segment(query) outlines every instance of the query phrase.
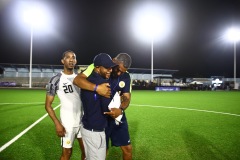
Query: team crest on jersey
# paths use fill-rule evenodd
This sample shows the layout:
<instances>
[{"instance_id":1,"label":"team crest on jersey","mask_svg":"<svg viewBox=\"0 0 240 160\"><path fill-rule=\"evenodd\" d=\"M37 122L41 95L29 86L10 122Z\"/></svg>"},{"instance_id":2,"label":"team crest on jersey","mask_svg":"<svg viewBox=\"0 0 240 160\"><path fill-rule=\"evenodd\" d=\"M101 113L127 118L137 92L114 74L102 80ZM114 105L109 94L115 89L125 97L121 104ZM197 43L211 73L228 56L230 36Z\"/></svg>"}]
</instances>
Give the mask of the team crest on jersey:
<instances>
[{"instance_id":1,"label":"team crest on jersey","mask_svg":"<svg viewBox=\"0 0 240 160\"><path fill-rule=\"evenodd\" d=\"M125 82L124 81L120 81L119 83L119 87L122 88L125 86Z\"/></svg>"},{"instance_id":2,"label":"team crest on jersey","mask_svg":"<svg viewBox=\"0 0 240 160\"><path fill-rule=\"evenodd\" d=\"M72 142L69 140L67 140L66 143L69 144Z\"/></svg>"}]
</instances>

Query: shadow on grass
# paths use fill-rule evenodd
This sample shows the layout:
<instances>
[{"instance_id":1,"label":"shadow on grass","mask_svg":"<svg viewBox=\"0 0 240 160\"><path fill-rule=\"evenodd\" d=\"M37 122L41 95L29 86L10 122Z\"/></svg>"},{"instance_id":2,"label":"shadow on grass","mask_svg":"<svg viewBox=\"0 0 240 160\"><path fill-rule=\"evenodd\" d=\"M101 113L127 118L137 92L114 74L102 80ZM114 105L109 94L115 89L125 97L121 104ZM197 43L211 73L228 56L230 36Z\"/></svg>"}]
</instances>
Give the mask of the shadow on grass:
<instances>
[{"instance_id":1,"label":"shadow on grass","mask_svg":"<svg viewBox=\"0 0 240 160\"><path fill-rule=\"evenodd\" d=\"M38 155L35 156L38 158L39 158L39 160L55 159L59 159L62 151L62 148L60 144L60 138L56 136L55 126L52 124L43 123L39 123L37 127L36 125L32 130L32 132L30 132L27 134L32 143L32 147L33 145L35 148L34 150L38 152ZM77 151L79 149L77 148L73 148Z\"/></svg>"},{"instance_id":2,"label":"shadow on grass","mask_svg":"<svg viewBox=\"0 0 240 160\"><path fill-rule=\"evenodd\" d=\"M183 138L185 142L186 147L188 151L188 154L195 160L201 160L205 159L205 160L209 159L214 160L226 159L231 160L231 158L222 151L215 146L214 146L212 142L200 135L194 133L194 132L187 130L186 129L183 133Z\"/></svg>"}]
</instances>

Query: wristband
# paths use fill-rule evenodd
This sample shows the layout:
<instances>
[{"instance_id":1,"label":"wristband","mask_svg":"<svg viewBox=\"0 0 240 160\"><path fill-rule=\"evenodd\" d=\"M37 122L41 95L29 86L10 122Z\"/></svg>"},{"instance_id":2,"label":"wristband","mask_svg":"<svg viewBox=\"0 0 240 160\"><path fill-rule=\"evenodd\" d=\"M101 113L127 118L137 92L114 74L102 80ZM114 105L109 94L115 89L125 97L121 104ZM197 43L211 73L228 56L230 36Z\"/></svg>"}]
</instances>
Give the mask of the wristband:
<instances>
[{"instance_id":1,"label":"wristband","mask_svg":"<svg viewBox=\"0 0 240 160\"><path fill-rule=\"evenodd\" d=\"M97 96L96 92L98 85L97 83L96 86L94 88L94 93L95 91L94 96L94 100L96 101L97 100Z\"/></svg>"},{"instance_id":2,"label":"wristband","mask_svg":"<svg viewBox=\"0 0 240 160\"><path fill-rule=\"evenodd\" d=\"M96 92L98 85L97 83L94 88L94 92Z\"/></svg>"},{"instance_id":3,"label":"wristband","mask_svg":"<svg viewBox=\"0 0 240 160\"><path fill-rule=\"evenodd\" d=\"M122 111L123 114L124 110L121 106L120 108Z\"/></svg>"}]
</instances>

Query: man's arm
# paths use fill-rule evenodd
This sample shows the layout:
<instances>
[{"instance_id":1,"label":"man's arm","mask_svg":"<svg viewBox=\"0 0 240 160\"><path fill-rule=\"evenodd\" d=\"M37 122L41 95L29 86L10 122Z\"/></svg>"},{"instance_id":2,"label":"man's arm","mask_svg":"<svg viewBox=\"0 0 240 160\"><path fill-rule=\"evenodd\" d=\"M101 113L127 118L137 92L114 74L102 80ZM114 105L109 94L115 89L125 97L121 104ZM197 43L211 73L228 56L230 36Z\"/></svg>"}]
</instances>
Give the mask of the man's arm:
<instances>
[{"instance_id":1,"label":"man's arm","mask_svg":"<svg viewBox=\"0 0 240 160\"><path fill-rule=\"evenodd\" d=\"M131 80L129 75L129 74L125 76L127 76L125 82L127 82L126 85L123 89L124 89L122 93L123 93L121 97L121 103L119 107L120 108L111 108L111 111L104 114L107 114L111 116L113 118L115 118L122 114L124 111L125 110L127 109L130 103L131 97Z\"/></svg>"},{"instance_id":2,"label":"man's arm","mask_svg":"<svg viewBox=\"0 0 240 160\"><path fill-rule=\"evenodd\" d=\"M123 95L121 97L121 102L120 109L125 110L127 109L130 103L131 97L131 93L123 93Z\"/></svg>"},{"instance_id":3,"label":"man's arm","mask_svg":"<svg viewBox=\"0 0 240 160\"><path fill-rule=\"evenodd\" d=\"M94 91L94 89L96 85L92 83L87 80L87 76L85 74L81 73L80 73L74 78L73 83L73 84L79 87L79 88L91 91Z\"/></svg>"},{"instance_id":4,"label":"man's arm","mask_svg":"<svg viewBox=\"0 0 240 160\"><path fill-rule=\"evenodd\" d=\"M73 84L79 87L79 88L91 91L94 91L96 89L96 92L100 95L106 97L106 98L110 98L111 92L110 85L108 83L104 83L99 85L95 89L96 86L97 85L90 82L87 80L87 76L85 74L81 73L79 73L74 79Z\"/></svg>"},{"instance_id":5,"label":"man's arm","mask_svg":"<svg viewBox=\"0 0 240 160\"><path fill-rule=\"evenodd\" d=\"M110 115L115 118L122 114L124 110L125 111L127 109L130 103L131 97L131 93L123 93L123 95L121 97L121 103L119 108L112 108L111 111L114 112Z\"/></svg>"},{"instance_id":6,"label":"man's arm","mask_svg":"<svg viewBox=\"0 0 240 160\"><path fill-rule=\"evenodd\" d=\"M123 95L121 97L121 103L119 108L111 108L111 110L112 111L108 112L103 113L109 115L113 118L116 118L123 113L123 111L127 109L130 103L131 97L131 93L123 93Z\"/></svg>"},{"instance_id":7,"label":"man's arm","mask_svg":"<svg viewBox=\"0 0 240 160\"><path fill-rule=\"evenodd\" d=\"M65 129L61 123L58 119L52 107L52 103L54 100L54 96L48 95L46 95L45 106L45 108L50 117L54 123L56 128L56 132L59 137L63 137L64 136L66 132Z\"/></svg>"}]
</instances>

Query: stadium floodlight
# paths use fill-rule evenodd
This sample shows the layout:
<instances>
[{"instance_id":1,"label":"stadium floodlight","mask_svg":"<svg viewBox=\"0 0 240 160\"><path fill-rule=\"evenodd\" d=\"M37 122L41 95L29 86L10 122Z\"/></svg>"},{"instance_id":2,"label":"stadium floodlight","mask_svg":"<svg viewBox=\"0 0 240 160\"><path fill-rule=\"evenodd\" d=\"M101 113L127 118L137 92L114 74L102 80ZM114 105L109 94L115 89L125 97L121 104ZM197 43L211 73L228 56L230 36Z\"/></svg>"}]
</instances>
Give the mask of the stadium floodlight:
<instances>
[{"instance_id":1,"label":"stadium floodlight","mask_svg":"<svg viewBox=\"0 0 240 160\"><path fill-rule=\"evenodd\" d=\"M240 29L235 28L231 28L229 29L228 29L226 33L226 37L229 41L233 42L234 48L234 89L238 89L238 84L236 82L236 44L238 40L239 42L240 38Z\"/></svg>"},{"instance_id":2,"label":"stadium floodlight","mask_svg":"<svg viewBox=\"0 0 240 160\"><path fill-rule=\"evenodd\" d=\"M26 23L30 26L31 35L30 36L30 59L29 76L29 88L32 88L32 56L33 38L33 30L36 29L40 29L44 27L47 23L46 21L48 20L48 15L45 13L48 13L43 5L39 3L32 3L23 7L23 18Z\"/></svg>"},{"instance_id":3,"label":"stadium floodlight","mask_svg":"<svg viewBox=\"0 0 240 160\"><path fill-rule=\"evenodd\" d=\"M151 80L153 83L153 45L154 41L161 40L162 40L168 35L171 30L171 17L169 12L169 8L160 4L148 3L150 4L145 4L141 7L137 9L133 15L132 20L132 27L134 35L139 39L142 39L146 41L151 41Z\"/></svg>"}]
</instances>

